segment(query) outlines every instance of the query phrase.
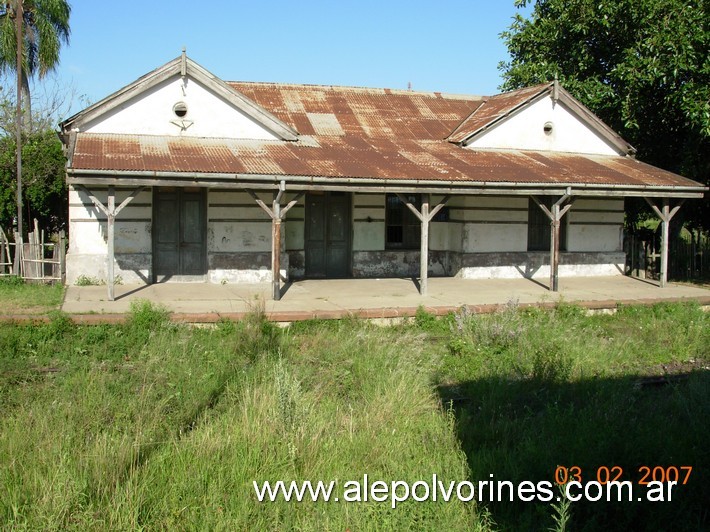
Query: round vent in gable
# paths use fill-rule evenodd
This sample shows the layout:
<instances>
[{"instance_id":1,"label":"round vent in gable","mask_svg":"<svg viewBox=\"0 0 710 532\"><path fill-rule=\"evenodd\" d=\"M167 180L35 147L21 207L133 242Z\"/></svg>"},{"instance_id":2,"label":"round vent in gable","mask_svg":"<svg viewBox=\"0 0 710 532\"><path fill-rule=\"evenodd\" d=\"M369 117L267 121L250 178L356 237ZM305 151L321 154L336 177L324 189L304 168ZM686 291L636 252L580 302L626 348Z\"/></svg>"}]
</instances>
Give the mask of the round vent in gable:
<instances>
[{"instance_id":1,"label":"round vent in gable","mask_svg":"<svg viewBox=\"0 0 710 532\"><path fill-rule=\"evenodd\" d=\"M173 106L173 111L175 115L179 118L183 118L187 115L188 109L186 104L182 101L177 103Z\"/></svg>"}]
</instances>

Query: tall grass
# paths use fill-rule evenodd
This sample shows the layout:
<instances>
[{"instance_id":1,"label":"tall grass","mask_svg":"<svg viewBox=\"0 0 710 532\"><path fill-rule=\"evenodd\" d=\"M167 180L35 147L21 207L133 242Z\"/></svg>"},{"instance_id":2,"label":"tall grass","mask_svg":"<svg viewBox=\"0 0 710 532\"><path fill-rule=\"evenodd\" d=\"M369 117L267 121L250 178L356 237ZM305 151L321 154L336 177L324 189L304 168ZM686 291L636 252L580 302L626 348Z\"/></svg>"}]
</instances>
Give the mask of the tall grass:
<instances>
[{"instance_id":1,"label":"tall grass","mask_svg":"<svg viewBox=\"0 0 710 532\"><path fill-rule=\"evenodd\" d=\"M0 327L0 339L3 343L2 416L0 420L0 456L5 457L0 474L0 485L5 488L0 501L0 514L5 522L32 528L78 527L89 516L112 499L115 488L128 480L162 443L188 430L229 378L246 365L247 358L217 336L174 326L167 321L166 313L144 306L135 308L130 321L124 326L77 327L63 316L57 316L50 324L36 327L14 327L7 325Z\"/></svg>"},{"instance_id":2,"label":"tall grass","mask_svg":"<svg viewBox=\"0 0 710 532\"><path fill-rule=\"evenodd\" d=\"M710 414L710 315L696 305L663 304L650 307L621 307L615 315L587 316L581 308L563 304L550 311L535 309L519 310L512 305L492 316L470 316L463 312L449 318L451 338L437 378L442 399L456 399L459 438L468 458L473 479L492 475L517 482L551 480L557 465L581 467L585 481L595 480L598 467L621 466L625 473L621 480L639 481L641 466L694 466L689 485L680 487L671 503L571 503L565 519L573 529L591 530L612 529L699 530L710 520L705 504L710 497L707 481L708 455L704 447L710 433L707 422ZM505 528L540 528L551 512L548 504L498 503L489 506L496 521ZM662 376L669 373L678 375L667 384L647 385L649 376ZM562 519L559 506L554 507L553 517Z\"/></svg>"},{"instance_id":3,"label":"tall grass","mask_svg":"<svg viewBox=\"0 0 710 532\"><path fill-rule=\"evenodd\" d=\"M303 322L281 330L265 320L258 304L243 322L220 322L211 330L172 324L164 310L141 302L124 325L79 326L57 312L47 324L34 326L0 325L0 529L118 530L123 529L437 529L463 530L514 529L700 529L708 525L707 443L710 387L707 371L710 315L694 305L663 305L647 308L621 307L615 316L588 316L577 307L562 304L550 311L517 308L514 302L492 316L473 316L464 311L439 319L420 311L412 323L385 328L354 320ZM434 472L444 481L474 480L550 481L557 465L578 466L589 472L600 466L622 465L631 477L640 465L693 465L693 477L670 504L505 503L481 505L456 502L401 503L395 510L388 503L258 502L251 483L282 480L338 481L341 488L347 480L429 480ZM671 371L687 377L657 388L638 385L643 378Z\"/></svg>"},{"instance_id":4,"label":"tall grass","mask_svg":"<svg viewBox=\"0 0 710 532\"><path fill-rule=\"evenodd\" d=\"M455 429L443 414L429 380L434 361L426 354L422 334L409 333L392 340L393 333L355 322L333 325L309 324L282 332L256 315L241 323L220 322L215 330L191 329L169 323L164 311L145 304L135 307L125 326L80 327L58 314L50 324L33 328L0 325L2 348L2 416L0 420L0 522L4 527L38 529L188 529L301 528L306 529L385 528L470 528L478 523L474 506L461 503L402 504L396 511L381 503L258 503L251 483L255 480L359 480L365 472L373 479L429 479L433 471L452 481L468 477L466 458L458 446Z\"/></svg>"}]
</instances>

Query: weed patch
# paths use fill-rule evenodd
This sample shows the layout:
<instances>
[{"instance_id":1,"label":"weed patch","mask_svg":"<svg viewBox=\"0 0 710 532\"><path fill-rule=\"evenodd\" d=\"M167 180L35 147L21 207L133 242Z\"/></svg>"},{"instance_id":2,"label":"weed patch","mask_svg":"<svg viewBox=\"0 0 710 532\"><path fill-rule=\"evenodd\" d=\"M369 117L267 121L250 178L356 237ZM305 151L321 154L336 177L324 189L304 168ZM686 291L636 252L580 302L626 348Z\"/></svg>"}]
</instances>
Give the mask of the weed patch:
<instances>
[{"instance_id":1,"label":"weed patch","mask_svg":"<svg viewBox=\"0 0 710 532\"><path fill-rule=\"evenodd\" d=\"M549 310L520 309L513 302L494 315L472 315L465 309L440 319L425 313L405 324L382 328L358 320L310 321L280 329L265 320L258 301L250 317L239 322L220 321L214 329L198 329L172 323L166 311L146 302L135 305L125 325L76 326L61 313L53 313L48 323L26 325L0 324L0 524L7 529L447 529L451 530L528 529L657 529L694 530L707 528L708 460L705 446L710 409L707 347L710 343L710 315L692 304L620 309L616 316L588 316L579 308L563 304ZM577 466L587 473L618 464L632 477L641 465L693 465L693 476L670 503L515 503L405 502L393 510L387 503L257 502L252 481L369 479L416 481L436 475L446 481L504 479L513 482L551 480L557 465ZM662 373L676 367L681 377L661 386L639 386L641 378Z\"/></svg>"},{"instance_id":2,"label":"weed patch","mask_svg":"<svg viewBox=\"0 0 710 532\"><path fill-rule=\"evenodd\" d=\"M495 503L488 506L495 521L505 529L538 529L543 521L554 529L626 530L659 528L695 530L708 520L701 501L710 496L705 479L707 459L698 446L709 437L704 421L710 411L707 390L710 374L704 370L687 373L687 378L659 388L639 387L639 376L664 374L668 367L696 368L699 360L709 361L710 316L694 304L664 304L647 307L621 307L616 315L586 316L581 309L564 304L549 310L534 309L518 310L509 306L490 316L470 316L463 311L456 314L447 352L436 376L442 401L453 400L456 405L457 429L474 479L487 478L489 474L516 482L550 480L557 465L574 465L591 474L585 480L596 480L597 467L620 466L628 473L628 480L638 481L638 469L641 464L666 465L673 463L703 464L691 487L683 487L683 495L669 503L557 503L551 507L543 504Z\"/></svg>"}]
</instances>

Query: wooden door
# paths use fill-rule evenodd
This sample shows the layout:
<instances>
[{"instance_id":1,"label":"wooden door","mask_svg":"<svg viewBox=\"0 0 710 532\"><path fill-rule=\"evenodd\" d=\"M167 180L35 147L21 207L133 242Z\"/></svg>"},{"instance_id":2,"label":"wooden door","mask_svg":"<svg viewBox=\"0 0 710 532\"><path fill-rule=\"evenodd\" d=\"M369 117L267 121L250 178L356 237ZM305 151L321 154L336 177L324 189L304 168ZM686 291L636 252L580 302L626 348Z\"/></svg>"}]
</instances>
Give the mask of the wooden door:
<instances>
[{"instance_id":1,"label":"wooden door","mask_svg":"<svg viewBox=\"0 0 710 532\"><path fill-rule=\"evenodd\" d=\"M350 194L343 192L327 192L318 194L313 192L306 195L305 256L305 273L307 277L316 278L340 278L347 277L351 274L350 263L350 242L351 230L350 207Z\"/></svg>"},{"instance_id":2,"label":"wooden door","mask_svg":"<svg viewBox=\"0 0 710 532\"><path fill-rule=\"evenodd\" d=\"M157 282L184 276L204 276L206 272L206 195L204 190L177 188L156 188L154 195L153 238L154 247L153 262L154 280Z\"/></svg>"}]
</instances>

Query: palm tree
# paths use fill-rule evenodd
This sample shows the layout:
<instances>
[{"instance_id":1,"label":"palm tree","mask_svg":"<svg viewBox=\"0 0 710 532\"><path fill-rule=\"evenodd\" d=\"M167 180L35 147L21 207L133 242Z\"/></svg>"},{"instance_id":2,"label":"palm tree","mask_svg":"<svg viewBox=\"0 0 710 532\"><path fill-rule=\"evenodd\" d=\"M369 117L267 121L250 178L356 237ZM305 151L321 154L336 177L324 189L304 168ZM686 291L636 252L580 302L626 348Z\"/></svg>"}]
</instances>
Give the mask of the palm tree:
<instances>
[{"instance_id":1,"label":"palm tree","mask_svg":"<svg viewBox=\"0 0 710 532\"><path fill-rule=\"evenodd\" d=\"M70 7L66 0L12 0L0 5L0 72L14 71L17 77L16 139L17 159L17 211L18 231L21 236L23 230L22 217L22 164L21 160L22 106L22 93L24 92L29 106L29 79L38 73L40 79L53 70L59 62L59 53L62 42L68 44L70 31L69 27Z\"/></svg>"}]
</instances>

